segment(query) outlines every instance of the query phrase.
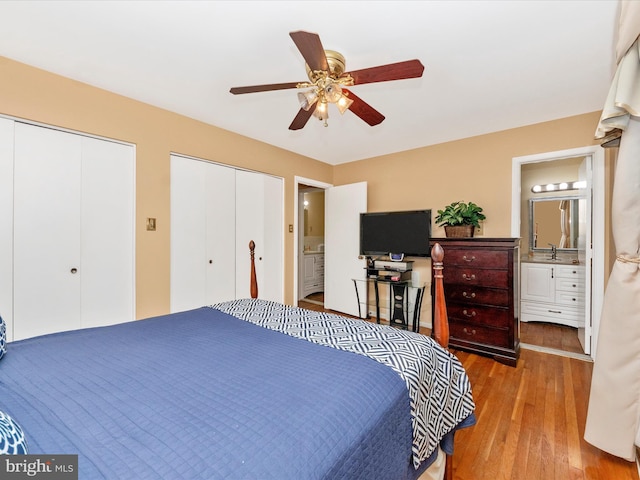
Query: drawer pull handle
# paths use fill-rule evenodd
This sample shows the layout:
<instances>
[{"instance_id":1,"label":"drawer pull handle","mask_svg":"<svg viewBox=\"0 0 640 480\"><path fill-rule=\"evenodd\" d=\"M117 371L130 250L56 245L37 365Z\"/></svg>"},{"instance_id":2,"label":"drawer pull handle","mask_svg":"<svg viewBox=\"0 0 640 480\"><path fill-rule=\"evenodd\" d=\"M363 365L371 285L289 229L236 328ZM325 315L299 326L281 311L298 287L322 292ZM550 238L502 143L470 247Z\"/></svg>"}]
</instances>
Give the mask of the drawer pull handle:
<instances>
[{"instance_id":1,"label":"drawer pull handle","mask_svg":"<svg viewBox=\"0 0 640 480\"><path fill-rule=\"evenodd\" d=\"M473 292L470 294L469 294L465 291L462 293L463 297L468 298L475 298L476 296L477 295Z\"/></svg>"},{"instance_id":2,"label":"drawer pull handle","mask_svg":"<svg viewBox=\"0 0 640 480\"><path fill-rule=\"evenodd\" d=\"M469 262L469 263L474 261L475 260L475 256L471 256L469 259L465 254L463 257L463 259L464 261Z\"/></svg>"},{"instance_id":3,"label":"drawer pull handle","mask_svg":"<svg viewBox=\"0 0 640 480\"><path fill-rule=\"evenodd\" d=\"M476 334L476 330L474 329L473 328L470 332L466 327L464 329L463 327L463 332L468 335L474 335Z\"/></svg>"},{"instance_id":4,"label":"drawer pull handle","mask_svg":"<svg viewBox=\"0 0 640 480\"><path fill-rule=\"evenodd\" d=\"M561 314L562 312L563 311L549 310L548 311L548 312L553 313Z\"/></svg>"},{"instance_id":5,"label":"drawer pull handle","mask_svg":"<svg viewBox=\"0 0 640 480\"><path fill-rule=\"evenodd\" d=\"M471 280L475 280L476 278L475 274L467 275L466 273L462 275L463 279L470 281Z\"/></svg>"},{"instance_id":6,"label":"drawer pull handle","mask_svg":"<svg viewBox=\"0 0 640 480\"><path fill-rule=\"evenodd\" d=\"M575 288L576 288L576 284L573 284L572 287Z\"/></svg>"},{"instance_id":7,"label":"drawer pull handle","mask_svg":"<svg viewBox=\"0 0 640 480\"><path fill-rule=\"evenodd\" d=\"M462 313L467 317L472 318L476 316L476 312L475 311L471 311L471 313L468 313L468 312L465 308Z\"/></svg>"}]
</instances>

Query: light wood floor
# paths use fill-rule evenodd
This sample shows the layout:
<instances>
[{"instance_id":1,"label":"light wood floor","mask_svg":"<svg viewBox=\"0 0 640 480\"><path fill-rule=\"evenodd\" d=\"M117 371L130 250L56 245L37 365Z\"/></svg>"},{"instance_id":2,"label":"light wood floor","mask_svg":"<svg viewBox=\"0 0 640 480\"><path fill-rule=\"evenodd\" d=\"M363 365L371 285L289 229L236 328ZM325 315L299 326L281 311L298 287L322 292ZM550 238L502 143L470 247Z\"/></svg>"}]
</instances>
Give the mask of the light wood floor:
<instances>
[{"instance_id":1,"label":"light wood floor","mask_svg":"<svg viewBox=\"0 0 640 480\"><path fill-rule=\"evenodd\" d=\"M584 351L578 339L578 335L577 328L542 322L520 322L520 338L522 343L534 345L583 355Z\"/></svg>"},{"instance_id":2,"label":"light wood floor","mask_svg":"<svg viewBox=\"0 0 640 480\"><path fill-rule=\"evenodd\" d=\"M460 351L454 351L465 367L471 380L478 421L475 426L459 432L455 439L454 479L462 480L527 479L541 479L638 480L638 473L636 465L605 453L588 444L583 438L593 363L585 361L523 349L516 368L500 364L491 359Z\"/></svg>"},{"instance_id":3,"label":"light wood floor","mask_svg":"<svg viewBox=\"0 0 640 480\"><path fill-rule=\"evenodd\" d=\"M522 349L516 368L503 365L490 358L455 350L453 352L465 366L471 381L476 408L477 424L458 433L455 440L454 480L639 480L636 463L630 463L605 453L588 444L583 438L593 363L586 361ZM300 302L301 307L322 311L322 305Z\"/></svg>"}]
</instances>

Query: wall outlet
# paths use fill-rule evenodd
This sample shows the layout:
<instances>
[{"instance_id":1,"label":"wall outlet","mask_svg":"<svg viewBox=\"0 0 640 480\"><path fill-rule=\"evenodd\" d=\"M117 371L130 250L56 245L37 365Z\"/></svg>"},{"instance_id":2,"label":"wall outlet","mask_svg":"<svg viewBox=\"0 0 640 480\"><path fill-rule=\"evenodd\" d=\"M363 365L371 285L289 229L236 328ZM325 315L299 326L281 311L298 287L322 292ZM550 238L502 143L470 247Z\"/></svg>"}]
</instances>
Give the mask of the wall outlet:
<instances>
[{"instance_id":1,"label":"wall outlet","mask_svg":"<svg viewBox=\"0 0 640 480\"><path fill-rule=\"evenodd\" d=\"M482 236L484 232L483 226L483 222L481 220L479 223L479 226L475 228L474 232L474 236Z\"/></svg>"}]
</instances>

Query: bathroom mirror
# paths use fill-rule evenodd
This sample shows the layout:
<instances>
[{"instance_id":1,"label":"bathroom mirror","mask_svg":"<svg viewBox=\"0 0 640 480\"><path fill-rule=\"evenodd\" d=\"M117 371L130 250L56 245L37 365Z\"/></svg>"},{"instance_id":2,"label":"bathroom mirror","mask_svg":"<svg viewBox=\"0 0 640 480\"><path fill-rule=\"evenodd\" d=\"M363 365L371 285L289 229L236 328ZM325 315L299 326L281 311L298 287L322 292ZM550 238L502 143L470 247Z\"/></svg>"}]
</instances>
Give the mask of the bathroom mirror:
<instances>
[{"instance_id":1,"label":"bathroom mirror","mask_svg":"<svg viewBox=\"0 0 640 480\"><path fill-rule=\"evenodd\" d=\"M558 250L577 251L580 234L579 230L580 208L580 196L564 196L560 197L549 197L529 199L529 240L532 249L537 251L546 250L551 250L550 244L556 245Z\"/></svg>"}]
</instances>

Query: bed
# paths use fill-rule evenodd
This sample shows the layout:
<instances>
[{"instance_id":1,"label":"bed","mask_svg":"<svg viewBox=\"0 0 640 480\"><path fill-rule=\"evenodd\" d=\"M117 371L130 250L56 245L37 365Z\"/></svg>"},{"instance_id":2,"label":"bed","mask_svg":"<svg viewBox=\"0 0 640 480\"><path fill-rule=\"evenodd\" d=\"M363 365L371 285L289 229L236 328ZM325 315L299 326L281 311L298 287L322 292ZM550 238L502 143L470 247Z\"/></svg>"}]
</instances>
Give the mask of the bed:
<instances>
[{"instance_id":1,"label":"bed","mask_svg":"<svg viewBox=\"0 0 640 480\"><path fill-rule=\"evenodd\" d=\"M23 435L29 454L78 454L79 479L408 479L416 479L433 463L441 449L451 454L455 430L475 423L473 399L468 379L458 360L429 337L370 322L249 298L112 326L64 332L12 342L0 362L0 412L13 428L14 439ZM435 317L447 321L445 305L437 305ZM434 273L436 303L441 279L441 268ZM446 323L435 330L446 337ZM435 252L434 267L439 268Z\"/></svg>"}]
</instances>

